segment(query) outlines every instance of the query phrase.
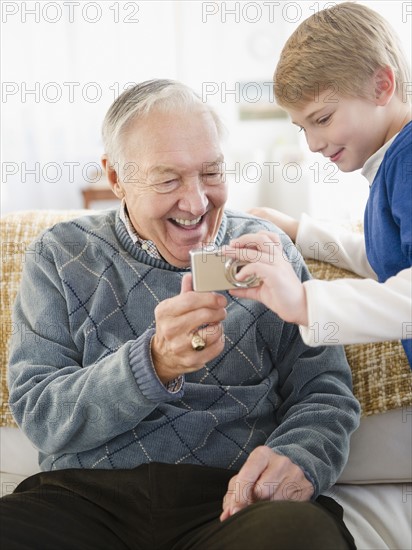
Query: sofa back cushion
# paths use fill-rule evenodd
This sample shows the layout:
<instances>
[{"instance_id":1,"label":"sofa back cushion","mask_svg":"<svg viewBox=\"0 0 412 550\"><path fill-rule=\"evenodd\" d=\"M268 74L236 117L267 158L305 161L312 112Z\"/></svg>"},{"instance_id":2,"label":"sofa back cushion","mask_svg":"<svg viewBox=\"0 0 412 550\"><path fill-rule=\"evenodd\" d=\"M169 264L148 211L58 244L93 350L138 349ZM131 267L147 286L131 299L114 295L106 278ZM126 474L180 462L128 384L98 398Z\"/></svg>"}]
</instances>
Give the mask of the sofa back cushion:
<instances>
[{"instance_id":1,"label":"sofa back cushion","mask_svg":"<svg viewBox=\"0 0 412 550\"><path fill-rule=\"evenodd\" d=\"M5 215L0 221L1 248L1 263L0 298L1 305L0 316L1 327L0 342L0 399L1 409L0 426L16 426L8 406L7 372L8 356L8 344L10 335L22 329L13 324L11 315L14 301L19 286L21 274L24 265L26 253L30 244L38 234L47 228L61 221L74 218L83 215L89 211L82 210L36 210L15 212Z\"/></svg>"},{"instance_id":2,"label":"sofa back cushion","mask_svg":"<svg viewBox=\"0 0 412 550\"><path fill-rule=\"evenodd\" d=\"M366 416L380 413L406 406L412 405L412 372L402 345L400 341L389 341L377 343L346 345L345 350L348 361L352 371L354 393L362 405L362 415ZM331 280L345 278L360 278L352 272L334 266L328 263L311 260L306 260L308 267L314 278L319 279Z\"/></svg>"},{"instance_id":3,"label":"sofa back cushion","mask_svg":"<svg viewBox=\"0 0 412 550\"><path fill-rule=\"evenodd\" d=\"M77 217L94 211L74 210L35 210L17 212L6 215L0 220L1 226L2 252L0 293L1 303L0 378L1 426L15 426L14 421L8 407L7 373L8 353L8 341L11 334L20 328L13 325L11 315L14 299L17 292L28 246L40 232L58 222ZM380 343L346 346L346 352L353 376L354 392L362 407L362 414L366 416L376 414L397 408L412 405L412 373L400 342L384 342ZM331 279L357 276L352 273L323 262L308 260L308 266L314 278Z\"/></svg>"}]
</instances>

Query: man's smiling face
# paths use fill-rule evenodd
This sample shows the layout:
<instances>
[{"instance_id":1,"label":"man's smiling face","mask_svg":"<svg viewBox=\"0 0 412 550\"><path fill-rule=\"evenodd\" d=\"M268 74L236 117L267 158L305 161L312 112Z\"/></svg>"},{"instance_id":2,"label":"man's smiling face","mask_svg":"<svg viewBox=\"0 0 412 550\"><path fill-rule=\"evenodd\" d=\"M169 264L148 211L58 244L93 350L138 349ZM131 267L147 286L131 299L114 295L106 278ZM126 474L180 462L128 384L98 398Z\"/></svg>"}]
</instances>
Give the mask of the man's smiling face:
<instances>
[{"instance_id":1,"label":"man's smiling face","mask_svg":"<svg viewBox=\"0 0 412 550\"><path fill-rule=\"evenodd\" d=\"M169 263L178 267L187 267L189 263L189 250L214 241L220 225L227 196L227 188L222 170L223 160L217 128L212 115L200 107L193 111L163 112L158 110L151 113L145 118L132 121L123 137L125 166L118 183L123 192L129 216L140 237L152 240L156 245L161 256Z\"/></svg>"}]
</instances>

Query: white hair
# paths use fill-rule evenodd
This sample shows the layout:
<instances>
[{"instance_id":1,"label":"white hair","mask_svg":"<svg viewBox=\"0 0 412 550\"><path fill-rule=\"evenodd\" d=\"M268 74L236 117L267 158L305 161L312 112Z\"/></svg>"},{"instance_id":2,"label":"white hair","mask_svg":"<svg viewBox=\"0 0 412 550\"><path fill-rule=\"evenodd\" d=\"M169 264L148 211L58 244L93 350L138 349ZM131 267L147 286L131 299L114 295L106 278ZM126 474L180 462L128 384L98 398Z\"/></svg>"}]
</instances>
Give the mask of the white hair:
<instances>
[{"instance_id":1,"label":"white hair","mask_svg":"<svg viewBox=\"0 0 412 550\"><path fill-rule=\"evenodd\" d=\"M102 137L105 150L109 163L123 165L123 146L122 139L130 123L138 117L146 117L152 110L159 109L165 112L195 110L201 108L210 113L214 120L219 137L222 138L225 132L224 126L214 109L202 101L202 98L187 86L177 81L162 79L156 79L140 83L126 90L113 102L104 119L102 129Z\"/></svg>"}]
</instances>

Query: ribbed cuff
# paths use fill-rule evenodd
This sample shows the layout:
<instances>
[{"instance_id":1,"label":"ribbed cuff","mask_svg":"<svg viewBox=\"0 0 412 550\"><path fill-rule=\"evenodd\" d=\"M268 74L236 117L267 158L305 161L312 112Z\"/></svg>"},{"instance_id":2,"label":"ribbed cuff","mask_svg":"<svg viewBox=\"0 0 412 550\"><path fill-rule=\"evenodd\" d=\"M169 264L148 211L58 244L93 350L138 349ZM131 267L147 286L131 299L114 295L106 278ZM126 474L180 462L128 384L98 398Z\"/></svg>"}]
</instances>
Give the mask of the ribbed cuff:
<instances>
[{"instance_id":1,"label":"ribbed cuff","mask_svg":"<svg viewBox=\"0 0 412 550\"><path fill-rule=\"evenodd\" d=\"M279 447L273 447L270 445L266 445L270 448L277 454L287 457L294 464L300 468L307 479L313 486L313 493L310 500L315 500L320 494L319 483L315 476L312 475L304 465L302 460L303 456L302 456L300 461L295 458L296 451L295 453L296 446L289 446L288 449L286 445L286 452L284 445Z\"/></svg>"},{"instance_id":2,"label":"ribbed cuff","mask_svg":"<svg viewBox=\"0 0 412 550\"><path fill-rule=\"evenodd\" d=\"M132 344L129 353L129 360L131 369L137 383L143 395L150 401L158 403L180 399L183 395L183 379L178 391L169 391L160 380L157 375L152 362L150 346L151 340L155 333L155 329L147 330L147 331Z\"/></svg>"}]
</instances>

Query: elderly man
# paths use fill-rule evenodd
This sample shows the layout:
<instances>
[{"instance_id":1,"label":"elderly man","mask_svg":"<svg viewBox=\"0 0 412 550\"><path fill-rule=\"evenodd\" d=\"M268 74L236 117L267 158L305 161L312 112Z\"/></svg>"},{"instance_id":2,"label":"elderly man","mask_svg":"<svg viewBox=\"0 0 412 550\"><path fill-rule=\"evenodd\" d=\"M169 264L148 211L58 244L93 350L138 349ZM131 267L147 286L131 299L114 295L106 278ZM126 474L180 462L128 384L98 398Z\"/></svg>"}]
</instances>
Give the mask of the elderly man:
<instances>
[{"instance_id":1,"label":"elderly man","mask_svg":"<svg viewBox=\"0 0 412 550\"><path fill-rule=\"evenodd\" d=\"M308 348L303 344L297 326L284 322L259 302L234 298L226 292L193 292L189 250L213 243L217 247L242 234L275 228L262 220L224 210L227 195L220 142L222 127L215 113L184 85L173 81L157 80L140 84L124 92L112 105L104 121L104 166L112 189L122 201L119 211L108 211L59 224L46 231L34 245L37 253L28 256L14 313L14 322L24 324L36 337L12 341L10 367L10 402L17 422L38 449L42 472L23 482L14 493L2 499L3 541L7 549L226 549L354 549L353 541L342 520L342 509L331 499L321 495L338 477L347 459L349 438L359 421L359 406L351 391L351 373L341 348ZM309 275L301 260L293 264L303 281ZM50 333L51 320L56 330Z\"/></svg>"}]
</instances>

